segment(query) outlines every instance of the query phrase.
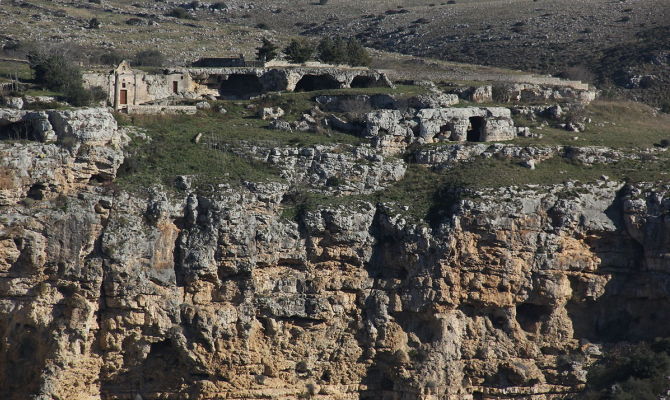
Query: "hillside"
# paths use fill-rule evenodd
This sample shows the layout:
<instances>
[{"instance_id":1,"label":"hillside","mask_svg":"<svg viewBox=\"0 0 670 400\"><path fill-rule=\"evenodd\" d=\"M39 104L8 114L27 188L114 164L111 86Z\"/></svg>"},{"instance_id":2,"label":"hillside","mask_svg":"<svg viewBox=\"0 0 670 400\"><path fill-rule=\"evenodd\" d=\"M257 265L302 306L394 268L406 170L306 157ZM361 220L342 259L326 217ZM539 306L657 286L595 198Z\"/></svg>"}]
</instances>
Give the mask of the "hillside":
<instances>
[{"instance_id":1,"label":"hillside","mask_svg":"<svg viewBox=\"0 0 670 400\"><path fill-rule=\"evenodd\" d=\"M308 399L331 400L552 400L661 399L670 389L670 218L670 114L656 108L666 96L665 35L666 2L645 0L614 2L546 1L354 2L349 0L200 3L31 0L2 3L0 75L0 398L9 400ZM355 34L371 47L372 68L317 63L257 62L234 66L190 67L198 58L245 55L249 61L265 36L282 46L299 33L311 37ZM69 83L48 91L24 59L28 49L54 56ZM575 81L547 76L577 62L588 66L604 86L585 85L583 67L569 70ZM161 50L164 65L134 66L137 51ZM103 92L77 107L67 90L78 84L84 93Z\"/></svg>"}]
</instances>

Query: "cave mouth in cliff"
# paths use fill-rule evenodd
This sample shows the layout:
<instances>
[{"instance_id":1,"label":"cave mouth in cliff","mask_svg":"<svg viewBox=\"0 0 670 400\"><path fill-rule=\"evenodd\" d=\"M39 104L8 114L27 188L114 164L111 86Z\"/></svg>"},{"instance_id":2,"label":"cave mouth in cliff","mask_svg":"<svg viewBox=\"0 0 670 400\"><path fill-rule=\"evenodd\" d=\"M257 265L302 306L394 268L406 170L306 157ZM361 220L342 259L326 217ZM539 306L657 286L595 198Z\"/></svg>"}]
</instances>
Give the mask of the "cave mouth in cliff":
<instances>
[{"instance_id":1,"label":"cave mouth in cliff","mask_svg":"<svg viewBox=\"0 0 670 400\"><path fill-rule=\"evenodd\" d=\"M42 183L37 183L33 185L32 185L28 191L26 197L35 200L43 200L45 197L45 193L47 189L46 185Z\"/></svg>"},{"instance_id":2,"label":"cave mouth in cliff","mask_svg":"<svg viewBox=\"0 0 670 400\"><path fill-rule=\"evenodd\" d=\"M21 121L17 122L0 125L0 140L19 140L40 141L41 137L34 127L32 121Z\"/></svg>"},{"instance_id":3,"label":"cave mouth in cliff","mask_svg":"<svg viewBox=\"0 0 670 400\"><path fill-rule=\"evenodd\" d=\"M315 75L307 74L302 77L297 83L294 91L311 91L332 89L336 89L341 88L341 83L331 76L326 74L322 75Z\"/></svg>"},{"instance_id":4,"label":"cave mouth in cliff","mask_svg":"<svg viewBox=\"0 0 670 400\"><path fill-rule=\"evenodd\" d=\"M552 313L552 307L548 305L541 305L529 303L521 303L516 306L516 317L517 321L523 330L530 333L535 333L538 331L540 323L546 319Z\"/></svg>"},{"instance_id":5,"label":"cave mouth in cliff","mask_svg":"<svg viewBox=\"0 0 670 400\"><path fill-rule=\"evenodd\" d=\"M438 140L436 141L445 140L450 140L452 135L452 125L450 124L447 124L440 126L439 132L434 135L433 140Z\"/></svg>"},{"instance_id":6,"label":"cave mouth in cliff","mask_svg":"<svg viewBox=\"0 0 670 400\"><path fill-rule=\"evenodd\" d=\"M469 128L467 132L467 138L466 136L467 141L472 142L478 142L482 141L483 129L485 125L485 119L482 117L469 117Z\"/></svg>"},{"instance_id":7,"label":"cave mouth in cliff","mask_svg":"<svg viewBox=\"0 0 670 400\"><path fill-rule=\"evenodd\" d=\"M250 74L232 74L220 84L219 93L220 97L227 99L248 99L252 97L260 95L263 91L263 86L260 80L256 75Z\"/></svg>"},{"instance_id":8,"label":"cave mouth in cliff","mask_svg":"<svg viewBox=\"0 0 670 400\"><path fill-rule=\"evenodd\" d=\"M350 85L351 88L368 88L373 87L377 85L377 80L373 77L361 75L355 77L352 81Z\"/></svg>"}]
</instances>

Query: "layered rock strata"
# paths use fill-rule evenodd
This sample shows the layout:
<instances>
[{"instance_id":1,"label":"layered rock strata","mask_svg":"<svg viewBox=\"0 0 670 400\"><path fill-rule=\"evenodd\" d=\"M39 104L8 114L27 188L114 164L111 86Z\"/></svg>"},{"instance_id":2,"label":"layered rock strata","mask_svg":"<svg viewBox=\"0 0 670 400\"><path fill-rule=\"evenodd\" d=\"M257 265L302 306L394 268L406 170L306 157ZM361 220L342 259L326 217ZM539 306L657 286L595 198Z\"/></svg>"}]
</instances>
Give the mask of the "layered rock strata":
<instances>
[{"instance_id":1,"label":"layered rock strata","mask_svg":"<svg viewBox=\"0 0 670 400\"><path fill-rule=\"evenodd\" d=\"M291 182L225 186L209 197L188 191L176 196L155 188L147 197L119 191L107 183L113 177L121 155L122 134L114 129L109 144L99 135L86 135L65 115L76 140L66 144L24 143L0 144L2 176L16 176L19 163L26 172L23 178L3 181L4 199L0 214L0 391L9 399L213 399L217 398L426 399L560 399L578 391L586 380L585 368L600 355L602 346L621 340L669 335L667 300L670 239L668 185L627 186L616 182L486 190L474 197L445 199L428 225L403 214L403 204L375 203L362 198L344 205L303 210L294 221L281 217ZM84 148L107 150L107 162L81 156ZM25 193L38 180L52 188L40 198ZM328 164L331 158L311 155L307 164ZM37 156L45 164L16 162ZM103 179L89 179L106 169Z\"/></svg>"}]
</instances>

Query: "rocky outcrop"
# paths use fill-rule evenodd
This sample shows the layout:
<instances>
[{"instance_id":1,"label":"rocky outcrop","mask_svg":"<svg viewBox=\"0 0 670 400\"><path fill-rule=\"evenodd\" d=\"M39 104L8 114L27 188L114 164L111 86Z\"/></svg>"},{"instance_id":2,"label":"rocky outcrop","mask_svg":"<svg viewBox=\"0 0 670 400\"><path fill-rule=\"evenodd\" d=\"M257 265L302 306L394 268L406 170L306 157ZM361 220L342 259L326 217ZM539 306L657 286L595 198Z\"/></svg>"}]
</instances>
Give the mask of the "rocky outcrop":
<instances>
[{"instance_id":1,"label":"rocky outcrop","mask_svg":"<svg viewBox=\"0 0 670 400\"><path fill-rule=\"evenodd\" d=\"M404 212L406 205L359 196L342 198L309 207L289 201L292 183L321 182L327 177L354 168L359 159L380 165L366 175L379 180L398 159L375 159L371 148L340 156L336 148L276 149L266 157L286 174L284 182L222 185L208 197L189 190L167 193L157 187L141 197L92 180L57 187L56 193L28 203L4 202L0 207L0 389L7 399L150 399L186 397L190 399L290 399L310 397L326 399L383 398L398 399L563 398L577 392L585 382L587 366L599 357L602 346L619 340L670 335L668 308L669 186L645 184L633 186L605 180L596 183L490 189L467 196L457 191L437 202L426 223ZM85 177L79 164L98 169L97 163L73 162L64 144L6 143L2 159L43 151L40 163L23 165L28 177L48 175L55 182ZM87 147L117 152L114 134L104 147L74 115L63 114L62 126L70 126L77 157ZM1 182L11 193L24 191L24 180ZM354 183L352 192L366 188Z\"/></svg>"},{"instance_id":2,"label":"rocky outcrop","mask_svg":"<svg viewBox=\"0 0 670 400\"><path fill-rule=\"evenodd\" d=\"M465 107L457 108L422 109L414 112L402 112L398 110L383 110L367 113L365 122L366 126L363 135L373 139L373 143L384 151L391 154L401 152L411 143L431 143L440 141L473 142L501 141L510 140L517 136L517 130L511 117L510 109L501 107Z\"/></svg>"},{"instance_id":3,"label":"rocky outcrop","mask_svg":"<svg viewBox=\"0 0 670 400\"><path fill-rule=\"evenodd\" d=\"M0 205L11 205L28 197L28 201L48 199L86 189L93 181L97 182L110 181L116 176L116 172L123 161L121 146L127 139L124 133L119 131L112 115L105 109L82 109L69 111L47 111L37 112L0 110L0 132L5 132L5 139L26 139L35 141L31 143L14 143L0 141L0 169L2 177L0 181Z\"/></svg>"}]
</instances>

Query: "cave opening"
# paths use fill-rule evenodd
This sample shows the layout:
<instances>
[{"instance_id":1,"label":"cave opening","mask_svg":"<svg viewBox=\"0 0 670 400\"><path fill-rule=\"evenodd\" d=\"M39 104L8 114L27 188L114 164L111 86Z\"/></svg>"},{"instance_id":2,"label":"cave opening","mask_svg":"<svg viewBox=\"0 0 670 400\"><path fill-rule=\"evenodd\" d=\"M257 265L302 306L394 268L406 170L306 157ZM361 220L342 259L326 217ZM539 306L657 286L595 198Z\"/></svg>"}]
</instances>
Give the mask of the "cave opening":
<instances>
[{"instance_id":1,"label":"cave opening","mask_svg":"<svg viewBox=\"0 0 670 400\"><path fill-rule=\"evenodd\" d=\"M29 189L26 197L35 200L43 200L45 196L44 195L44 194L47 189L46 185L42 183L34 183Z\"/></svg>"},{"instance_id":2,"label":"cave opening","mask_svg":"<svg viewBox=\"0 0 670 400\"><path fill-rule=\"evenodd\" d=\"M40 141L41 137L34 127L32 121L20 121L12 123L7 124L0 126L0 140L19 140Z\"/></svg>"},{"instance_id":3,"label":"cave opening","mask_svg":"<svg viewBox=\"0 0 670 400\"><path fill-rule=\"evenodd\" d=\"M516 317L517 321L523 330L530 333L536 333L539 328L541 322L545 320L552 312L552 307L547 305L540 305L529 303L521 303L516 306Z\"/></svg>"},{"instance_id":4,"label":"cave opening","mask_svg":"<svg viewBox=\"0 0 670 400\"><path fill-rule=\"evenodd\" d=\"M341 88L341 83L333 77L329 75L313 75L309 74L303 76L297 83L294 91L311 91L332 89L336 89Z\"/></svg>"},{"instance_id":5,"label":"cave opening","mask_svg":"<svg viewBox=\"0 0 670 400\"><path fill-rule=\"evenodd\" d=\"M469 128L467 132L467 138L466 136L467 141L472 142L478 142L482 141L483 132L485 124L485 119L482 117L469 117Z\"/></svg>"},{"instance_id":6,"label":"cave opening","mask_svg":"<svg viewBox=\"0 0 670 400\"><path fill-rule=\"evenodd\" d=\"M252 97L260 95L263 91L263 86L260 80L256 75L248 74L232 74L220 84L219 93L221 98L228 99L249 99Z\"/></svg>"},{"instance_id":7,"label":"cave opening","mask_svg":"<svg viewBox=\"0 0 670 400\"><path fill-rule=\"evenodd\" d=\"M433 140L436 141L440 141L451 140L452 130L451 124L445 124L447 125L442 125L437 133L433 136Z\"/></svg>"},{"instance_id":8,"label":"cave opening","mask_svg":"<svg viewBox=\"0 0 670 400\"><path fill-rule=\"evenodd\" d=\"M377 81L375 78L367 76L361 75L355 77L352 81L350 85L351 88L368 88L376 86Z\"/></svg>"}]
</instances>

